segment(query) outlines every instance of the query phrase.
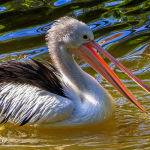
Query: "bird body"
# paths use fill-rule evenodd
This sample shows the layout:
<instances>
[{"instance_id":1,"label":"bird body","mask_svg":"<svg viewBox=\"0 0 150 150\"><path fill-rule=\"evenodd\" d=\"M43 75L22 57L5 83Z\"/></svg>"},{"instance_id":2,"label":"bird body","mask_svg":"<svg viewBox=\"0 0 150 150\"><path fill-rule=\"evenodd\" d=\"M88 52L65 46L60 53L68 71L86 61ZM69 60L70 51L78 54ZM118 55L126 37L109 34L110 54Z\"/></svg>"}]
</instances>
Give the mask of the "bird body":
<instances>
[{"instance_id":1,"label":"bird body","mask_svg":"<svg viewBox=\"0 0 150 150\"><path fill-rule=\"evenodd\" d=\"M86 24L71 17L62 17L53 24L46 37L48 48L53 65L49 64L43 64L39 61L31 60L27 62L19 62L13 61L5 62L0 64L0 123L11 122L21 125L28 124L47 124L50 126L72 126L83 125L102 122L110 116L112 115L113 109L112 97L108 93L94 78L82 70L73 57L76 56L90 64L92 68L99 73L100 73L121 93L143 111L144 109L132 94L128 91L124 85L113 71L101 57L97 52L101 52L113 61L117 65L120 63L111 56L107 55L101 47L94 42L94 36L90 28ZM127 70L126 68L121 66L120 68ZM131 73L130 76L134 76Z\"/></svg>"},{"instance_id":2,"label":"bird body","mask_svg":"<svg viewBox=\"0 0 150 150\"><path fill-rule=\"evenodd\" d=\"M60 79L63 78L54 68L49 68L45 66L43 68L39 68L43 66L40 62L35 61L25 62L15 62L11 61L6 63L1 64L0 69L1 74L0 75L1 79L0 88L0 105L2 109L1 112L1 122L5 122L9 120L10 122L14 122L21 125L27 124L42 124L40 123L49 124L52 126L63 126L67 125L71 126L83 124L96 123L103 120L112 114L112 103L111 96L99 84L94 78L83 72L86 77L87 81L85 82L88 90L86 92L75 89L75 87L71 87L67 81L67 79ZM43 77L48 83L49 87L48 88L44 87L46 83L41 83L41 86L36 86L37 82L41 82ZM54 84L58 84L58 88L54 91L58 93L53 93L49 86ZM40 70L44 70L41 72L47 72L48 77L51 76L56 77L48 79L43 75L41 78L42 73L40 73ZM4 79L7 79L7 82L2 82L2 67L5 73L3 76ZM17 72L13 71L15 66ZM27 72L27 68L31 70ZM92 89L93 85L96 88ZM47 70L50 70L49 74ZM31 72L35 72L32 75ZM61 89L59 83L61 83ZM36 76L35 80L33 78ZM51 75L52 69L53 71ZM65 81L64 83L61 81Z\"/></svg>"}]
</instances>

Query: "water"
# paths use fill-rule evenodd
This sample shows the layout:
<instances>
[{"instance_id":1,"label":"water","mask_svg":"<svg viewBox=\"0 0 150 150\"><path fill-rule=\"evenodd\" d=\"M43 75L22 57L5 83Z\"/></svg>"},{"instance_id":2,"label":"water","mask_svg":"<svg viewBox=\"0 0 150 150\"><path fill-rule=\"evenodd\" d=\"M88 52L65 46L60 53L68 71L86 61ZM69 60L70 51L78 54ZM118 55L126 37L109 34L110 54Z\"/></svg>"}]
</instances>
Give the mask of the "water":
<instances>
[{"instance_id":1,"label":"water","mask_svg":"<svg viewBox=\"0 0 150 150\"><path fill-rule=\"evenodd\" d=\"M149 0L129 0L81 0L56 0L51 1L45 0L27 0L23 1L13 0L4 0L0 2L0 62L8 61L12 59L26 61L32 58L37 59L45 59L49 60L44 38L46 32L51 26L54 20L62 16L69 15L75 16L79 19L87 23L94 32L96 40L108 51L128 68L133 71L135 75L142 79L147 85L150 85L150 4ZM133 150L150 149L150 124L149 115L143 114L136 109L133 105L124 98L110 85L104 80L100 83L113 95L116 107L113 118L100 125L77 129L56 129L33 127L28 126L22 127L15 126L10 124L0 126L0 149L7 149L18 150L22 149L37 150L89 150ZM141 102L145 106L148 111L150 111L149 103L150 95L141 89L112 64L111 65L122 80L127 86ZM97 74L84 63L81 67L101 81L101 77Z\"/></svg>"}]
</instances>

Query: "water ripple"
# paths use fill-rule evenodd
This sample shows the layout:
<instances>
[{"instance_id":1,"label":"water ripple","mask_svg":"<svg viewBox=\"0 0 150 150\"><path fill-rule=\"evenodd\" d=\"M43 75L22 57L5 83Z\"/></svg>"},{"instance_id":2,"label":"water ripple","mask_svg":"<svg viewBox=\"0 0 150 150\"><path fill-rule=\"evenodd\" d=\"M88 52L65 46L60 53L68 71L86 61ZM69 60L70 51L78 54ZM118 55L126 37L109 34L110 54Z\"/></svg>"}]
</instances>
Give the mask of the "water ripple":
<instances>
[{"instance_id":1,"label":"water ripple","mask_svg":"<svg viewBox=\"0 0 150 150\"><path fill-rule=\"evenodd\" d=\"M31 37L41 35L46 33L49 28L50 28L52 23L49 23L45 24L38 26L24 29L13 31L3 34L0 35L0 41L4 41L11 40L19 38L27 37Z\"/></svg>"}]
</instances>

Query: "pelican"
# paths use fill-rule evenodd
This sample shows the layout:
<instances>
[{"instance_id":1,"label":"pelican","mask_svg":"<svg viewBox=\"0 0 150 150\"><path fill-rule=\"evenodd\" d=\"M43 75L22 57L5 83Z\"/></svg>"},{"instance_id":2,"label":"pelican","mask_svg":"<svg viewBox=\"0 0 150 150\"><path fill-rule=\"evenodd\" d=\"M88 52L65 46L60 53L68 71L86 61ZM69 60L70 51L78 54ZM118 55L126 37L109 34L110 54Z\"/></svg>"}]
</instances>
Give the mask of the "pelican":
<instances>
[{"instance_id":1,"label":"pelican","mask_svg":"<svg viewBox=\"0 0 150 150\"><path fill-rule=\"evenodd\" d=\"M26 62L8 61L0 64L0 119L1 123L11 122L15 124L23 125L28 124L30 125L35 124L46 124L54 126L73 126L91 124L102 122L111 116L113 111L113 99L105 89L90 75L82 70L73 57L77 57L86 61L95 71L99 73L107 80L121 93L138 107L141 111L145 111L144 107L136 99L132 94L125 86L118 77L101 56L101 54L108 58L117 66L142 87L148 91L150 91L148 87L140 80L136 77L111 55L107 52L98 44L94 40L94 36L92 30L86 24L71 17L62 17L54 22L52 26L48 31L46 37L49 53L54 66L49 63L44 63L34 60L30 60Z\"/></svg>"}]
</instances>

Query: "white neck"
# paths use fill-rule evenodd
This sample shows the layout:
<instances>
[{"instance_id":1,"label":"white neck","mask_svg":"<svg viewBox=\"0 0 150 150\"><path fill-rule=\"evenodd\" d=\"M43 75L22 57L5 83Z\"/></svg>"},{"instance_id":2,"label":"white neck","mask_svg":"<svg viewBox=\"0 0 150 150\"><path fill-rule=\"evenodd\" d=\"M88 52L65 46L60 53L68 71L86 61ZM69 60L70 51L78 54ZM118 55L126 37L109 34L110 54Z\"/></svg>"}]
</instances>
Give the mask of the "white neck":
<instances>
[{"instance_id":1,"label":"white neck","mask_svg":"<svg viewBox=\"0 0 150 150\"><path fill-rule=\"evenodd\" d=\"M53 49L51 53L50 51L52 59L57 69L59 70L63 77L65 81L74 91L80 97L80 101L81 103L77 110L80 117L79 118L84 115L87 115L87 120L84 122L89 122L89 118L90 120L92 117L92 121L95 117L96 122L98 120L101 120L107 117L112 112L111 110L112 104L110 99L111 99L110 95L103 89L95 79L83 71L79 66L74 60L72 56L69 52L63 45L64 44L58 44L59 46L56 45ZM80 115L80 111L82 111L81 113ZM51 47L48 48L51 49Z\"/></svg>"},{"instance_id":2,"label":"white neck","mask_svg":"<svg viewBox=\"0 0 150 150\"><path fill-rule=\"evenodd\" d=\"M86 73L84 72L74 60L72 56L67 49L65 49L64 45L58 44L60 46L56 46L53 50L51 54L52 59L54 64L59 71L63 76L65 80L69 80L66 82L69 82L70 86L74 86L73 87L78 89L79 90L84 91L86 88L87 87L86 82L87 78L85 76Z\"/></svg>"}]
</instances>

